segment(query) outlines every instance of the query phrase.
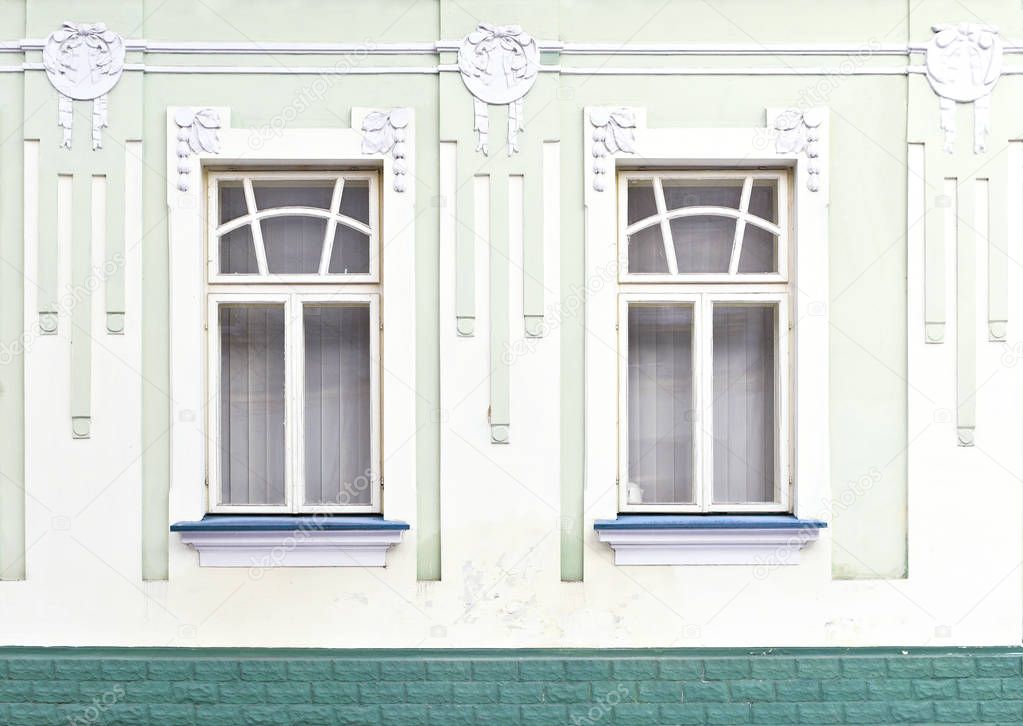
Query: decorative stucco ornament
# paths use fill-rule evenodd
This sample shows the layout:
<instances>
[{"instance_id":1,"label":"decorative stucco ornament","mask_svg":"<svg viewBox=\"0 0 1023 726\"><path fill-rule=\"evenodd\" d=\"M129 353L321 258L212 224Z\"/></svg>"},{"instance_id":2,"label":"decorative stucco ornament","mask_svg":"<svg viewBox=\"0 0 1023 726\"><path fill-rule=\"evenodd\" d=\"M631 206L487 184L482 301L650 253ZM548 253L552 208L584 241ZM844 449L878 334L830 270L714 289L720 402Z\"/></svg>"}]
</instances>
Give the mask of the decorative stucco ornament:
<instances>
[{"instance_id":1,"label":"decorative stucco ornament","mask_svg":"<svg viewBox=\"0 0 1023 726\"><path fill-rule=\"evenodd\" d=\"M406 188L407 163L406 159L407 147L407 129L409 122L409 114L407 108L396 108L389 111L371 111L365 116L362 126L363 141L361 150L365 154L391 154L393 158L393 187L395 192L404 192Z\"/></svg>"},{"instance_id":2,"label":"decorative stucco ornament","mask_svg":"<svg viewBox=\"0 0 1023 726\"><path fill-rule=\"evenodd\" d=\"M607 187L608 158L619 152L635 153L635 138L636 118L633 110L629 108L605 109L590 109L589 121L593 128L591 153L594 159L593 172L594 172L593 187L596 191L605 191Z\"/></svg>"},{"instance_id":3,"label":"decorative stucco ornament","mask_svg":"<svg viewBox=\"0 0 1023 726\"><path fill-rule=\"evenodd\" d=\"M183 192L189 189L189 177L192 167L188 160L189 156L194 153L220 153L220 145L218 130L222 127L219 115L215 110L208 108L198 109L180 108L175 112L174 121L178 127L176 152L178 159L178 189Z\"/></svg>"},{"instance_id":4,"label":"decorative stucco ornament","mask_svg":"<svg viewBox=\"0 0 1023 726\"><path fill-rule=\"evenodd\" d=\"M477 137L476 149L488 155L488 137L489 129L488 104L508 105L508 136L507 143L509 155L518 152L518 132L524 130L523 99L535 82L539 68L539 50L535 39L517 26L496 26L482 22L462 40L458 53L458 65L464 84L473 96L474 114L474 127Z\"/></svg>"},{"instance_id":5,"label":"decorative stucco ornament","mask_svg":"<svg viewBox=\"0 0 1023 726\"><path fill-rule=\"evenodd\" d=\"M821 168L819 160L821 154L819 128L824 118L819 111L812 109L802 112L797 109L789 109L779 114L775 120L774 126L776 131L775 148L777 153L805 153L808 161L807 170L809 174L806 185L810 192L819 192Z\"/></svg>"},{"instance_id":6,"label":"decorative stucco ornament","mask_svg":"<svg viewBox=\"0 0 1023 726\"><path fill-rule=\"evenodd\" d=\"M125 48L121 35L107 29L104 23L84 24L65 22L61 29L50 34L43 48L43 64L50 82L58 92L58 124L63 130L61 147L70 149L72 142L73 100L93 101L92 128L92 149L102 148L102 128L108 126L108 93L120 79L125 59Z\"/></svg>"},{"instance_id":7,"label":"decorative stucco ornament","mask_svg":"<svg viewBox=\"0 0 1023 726\"><path fill-rule=\"evenodd\" d=\"M1003 48L997 29L991 26L965 23L955 25L936 25L931 28L935 33L927 46L925 60L926 76L933 90L939 96L940 110L940 127L944 134L944 150L953 153L956 136L956 103L974 103L974 153L983 153L986 149L987 138L990 128L990 95L1000 76Z\"/></svg>"}]
</instances>

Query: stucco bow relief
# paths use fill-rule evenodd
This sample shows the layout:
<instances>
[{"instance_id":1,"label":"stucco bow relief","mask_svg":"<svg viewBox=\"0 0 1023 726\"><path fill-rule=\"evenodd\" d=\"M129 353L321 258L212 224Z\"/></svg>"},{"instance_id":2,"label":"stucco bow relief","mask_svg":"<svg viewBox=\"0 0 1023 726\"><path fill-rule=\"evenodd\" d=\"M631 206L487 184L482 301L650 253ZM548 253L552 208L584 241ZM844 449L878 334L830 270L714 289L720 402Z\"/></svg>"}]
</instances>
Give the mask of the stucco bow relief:
<instances>
[{"instance_id":1,"label":"stucco bow relief","mask_svg":"<svg viewBox=\"0 0 1023 726\"><path fill-rule=\"evenodd\" d=\"M775 149L777 153L805 153L808 161L807 167L808 177L806 185L810 192L819 192L821 171L820 158L820 126L823 120L822 114L813 108L801 113L798 109L789 109L779 114L775 120L774 127L777 134L775 141Z\"/></svg>"},{"instance_id":2,"label":"stucco bow relief","mask_svg":"<svg viewBox=\"0 0 1023 726\"><path fill-rule=\"evenodd\" d=\"M488 104L508 105L507 146L509 155L519 152L518 133L524 130L524 98L535 82L539 68L539 48L534 38L515 25L502 26L480 23L475 30L469 33L461 42L458 53L458 66L463 82L473 97L474 125L477 141L476 150L488 154L489 119Z\"/></svg>"},{"instance_id":3,"label":"stucco bow relief","mask_svg":"<svg viewBox=\"0 0 1023 726\"><path fill-rule=\"evenodd\" d=\"M196 109L188 108L180 108L175 112L174 121L178 128L176 152L178 159L178 190L184 192L190 188L190 175L192 168L189 158L192 154L205 153L220 153L220 145L218 131L221 127L220 115L214 110L209 108Z\"/></svg>"},{"instance_id":4,"label":"stucco bow relief","mask_svg":"<svg viewBox=\"0 0 1023 726\"><path fill-rule=\"evenodd\" d=\"M61 148L70 149L72 144L73 101L93 101L92 125L92 150L102 149L102 128L108 126L108 92L117 84L123 70L125 55L124 41L120 35L107 29L104 23L86 24L64 22L61 29L50 34L43 47L43 64L49 80L58 92L58 124L63 130Z\"/></svg>"},{"instance_id":5,"label":"stucco bow relief","mask_svg":"<svg viewBox=\"0 0 1023 726\"><path fill-rule=\"evenodd\" d=\"M409 122L409 113L407 108L396 108L389 111L370 111L363 120L362 129L363 138L362 149L363 154L392 154L393 187L396 192L404 192L406 188L406 177L408 169L406 158L407 150L407 129Z\"/></svg>"},{"instance_id":6,"label":"stucco bow relief","mask_svg":"<svg viewBox=\"0 0 1023 726\"><path fill-rule=\"evenodd\" d=\"M944 150L953 153L956 137L956 103L974 103L974 153L983 153L986 149L987 139L990 128L990 97L1001 71L1003 47L996 28L985 25L962 23L957 25L935 25L932 29L935 33L928 44L925 57L926 76L934 92L939 96L940 112L940 127L944 134Z\"/></svg>"}]
</instances>

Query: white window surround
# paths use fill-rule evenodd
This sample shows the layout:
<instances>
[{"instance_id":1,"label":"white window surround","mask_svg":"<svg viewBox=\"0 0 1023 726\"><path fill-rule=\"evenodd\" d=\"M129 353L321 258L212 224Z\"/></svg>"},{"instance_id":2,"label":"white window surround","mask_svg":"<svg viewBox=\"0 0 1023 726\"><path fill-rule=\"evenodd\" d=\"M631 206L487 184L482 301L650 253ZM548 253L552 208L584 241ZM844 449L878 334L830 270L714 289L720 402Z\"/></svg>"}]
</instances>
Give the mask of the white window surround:
<instances>
[{"instance_id":1,"label":"white window surround","mask_svg":"<svg viewBox=\"0 0 1023 726\"><path fill-rule=\"evenodd\" d=\"M201 520L209 509L207 489L207 447L211 439L207 430L207 331L203 329L207 303L206 274L208 259L203 173L208 167L234 169L249 167L261 169L305 167L382 169L381 180L392 179L394 159L388 153L363 152L362 121L372 109L352 108L351 128L283 129L268 137L252 129L231 127L229 108L202 109L219 119L218 142L182 155L176 120L197 109L167 108L167 169L179 171L167 179L169 242L170 318L171 475L168 523ZM380 414L380 478L390 484L377 509L386 521L413 522L415 518L415 316L414 271L415 189L397 192L391 183L379 184L381 212L380 268L388 283L403 294L379 297L379 321L400 345L380 344L380 388L383 393ZM296 538L295 529L221 530L257 545L266 553L289 542L301 552L307 547L336 550L331 556L319 557L320 564L383 564L383 558L364 560L354 550L345 554L346 544L359 545L358 529L346 529L345 533ZM171 567L194 567L196 562L181 539L172 542ZM382 529L368 525L369 538L390 545L397 541L401 528ZM408 174L414 174L414 117L408 110ZM270 565L302 564L304 555L298 554ZM246 566L260 553L242 547ZM189 184L178 184L181 176L191 180Z\"/></svg>"},{"instance_id":2,"label":"white window surround","mask_svg":"<svg viewBox=\"0 0 1023 726\"><path fill-rule=\"evenodd\" d=\"M629 293L628 274L608 275L619 263L619 200L610 181L623 169L723 169L793 168L792 254L787 268L791 284L789 352L793 388L790 401L792 424L792 491L789 506L795 520L829 520L828 299L828 121L826 108L813 109L817 141L812 154L798 145L776 142L776 121L787 109L767 109L765 127L737 128L647 128L644 108L585 108L583 124L586 147L583 164L586 225L585 441L586 511L594 520L615 520L621 510L616 482L619 469L618 396L608 395L610 386L618 385L620 354L616 331L621 295ZM664 546L704 553L692 556L679 554L645 562L640 549L630 555L628 564L725 564L757 564L752 555L731 559L722 554L736 530L714 526L715 515L706 516L706 525L688 524L683 535L666 513L662 530L645 525L642 532L618 528L597 538L612 543L653 536ZM623 123L605 129L605 134L617 133L614 146L604 142L592 119L634 120L630 135L622 135ZM711 292L715 285L699 283L694 292ZM801 542L800 547L816 538L816 526ZM782 564L794 564L797 558L787 558Z\"/></svg>"}]
</instances>

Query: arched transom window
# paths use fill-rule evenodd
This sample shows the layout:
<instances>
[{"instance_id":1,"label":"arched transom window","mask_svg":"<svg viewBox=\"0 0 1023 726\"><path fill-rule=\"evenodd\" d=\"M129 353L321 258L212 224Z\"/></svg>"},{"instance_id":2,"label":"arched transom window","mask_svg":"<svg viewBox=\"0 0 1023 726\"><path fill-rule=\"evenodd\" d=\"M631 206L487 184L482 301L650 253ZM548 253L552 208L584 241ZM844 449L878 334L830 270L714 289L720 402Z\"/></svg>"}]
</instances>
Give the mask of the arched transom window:
<instances>
[{"instance_id":1,"label":"arched transom window","mask_svg":"<svg viewBox=\"0 0 1023 726\"><path fill-rule=\"evenodd\" d=\"M619 187L622 196L621 209L628 211L622 220L621 270L623 279L648 282L693 279L727 282L746 281L778 282L787 279L787 209L786 188L780 172L720 173L673 171L664 173L644 172L625 172Z\"/></svg>"}]
</instances>

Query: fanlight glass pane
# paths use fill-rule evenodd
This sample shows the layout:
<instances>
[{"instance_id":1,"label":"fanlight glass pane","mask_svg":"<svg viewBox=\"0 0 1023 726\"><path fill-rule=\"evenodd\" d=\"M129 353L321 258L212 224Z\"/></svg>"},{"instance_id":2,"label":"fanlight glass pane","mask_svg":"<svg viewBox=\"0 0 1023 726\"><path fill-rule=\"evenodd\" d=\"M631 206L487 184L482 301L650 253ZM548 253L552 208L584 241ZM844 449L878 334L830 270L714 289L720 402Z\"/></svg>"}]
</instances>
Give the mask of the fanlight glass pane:
<instances>
[{"instance_id":1,"label":"fanlight glass pane","mask_svg":"<svg viewBox=\"0 0 1023 726\"><path fill-rule=\"evenodd\" d=\"M370 269L370 237L362 232L351 228L339 222L336 227L328 270L332 274L347 274L368 273Z\"/></svg>"},{"instance_id":2,"label":"fanlight glass pane","mask_svg":"<svg viewBox=\"0 0 1023 726\"><path fill-rule=\"evenodd\" d=\"M218 223L222 224L243 216L248 213L242 182L238 181L221 181L218 186L219 200L219 218Z\"/></svg>"},{"instance_id":3,"label":"fanlight glass pane","mask_svg":"<svg viewBox=\"0 0 1023 726\"><path fill-rule=\"evenodd\" d=\"M773 223L777 223L779 218L777 204L777 181L770 179L761 179L753 182L748 210L749 213L755 215Z\"/></svg>"},{"instance_id":4,"label":"fanlight glass pane","mask_svg":"<svg viewBox=\"0 0 1023 726\"><path fill-rule=\"evenodd\" d=\"M761 503L775 501L776 434L775 429L775 361L776 307L772 305L729 305L715 304L713 312L713 459L715 503Z\"/></svg>"},{"instance_id":5,"label":"fanlight glass pane","mask_svg":"<svg viewBox=\"0 0 1023 726\"><path fill-rule=\"evenodd\" d=\"M667 210L699 206L715 206L739 209L742 189L744 181L741 177L734 179L708 180L665 179L662 183Z\"/></svg>"},{"instance_id":6,"label":"fanlight glass pane","mask_svg":"<svg viewBox=\"0 0 1023 726\"><path fill-rule=\"evenodd\" d=\"M694 478L693 329L694 310L690 304L630 305L628 312L628 377L627 381L628 431L628 480L625 484L628 504L659 504L692 503L694 499Z\"/></svg>"},{"instance_id":7,"label":"fanlight glass pane","mask_svg":"<svg viewBox=\"0 0 1023 726\"><path fill-rule=\"evenodd\" d=\"M370 224L369 213L369 180L345 180L340 206L340 213L366 224Z\"/></svg>"},{"instance_id":8,"label":"fanlight glass pane","mask_svg":"<svg viewBox=\"0 0 1023 726\"><path fill-rule=\"evenodd\" d=\"M304 443L305 469L305 504L371 504L371 397L370 322L369 307L365 305L353 306L305 305L303 311L305 350L305 420Z\"/></svg>"},{"instance_id":9,"label":"fanlight glass pane","mask_svg":"<svg viewBox=\"0 0 1023 726\"><path fill-rule=\"evenodd\" d=\"M285 318L283 305L221 305L218 317L220 341L220 429L218 442L220 449L220 499L223 504L244 505L277 505L285 503Z\"/></svg>"},{"instance_id":10,"label":"fanlight glass pane","mask_svg":"<svg viewBox=\"0 0 1023 726\"><path fill-rule=\"evenodd\" d=\"M766 273L778 271L778 239L775 234L747 222L744 232L742 249L738 267L738 273Z\"/></svg>"},{"instance_id":11,"label":"fanlight glass pane","mask_svg":"<svg viewBox=\"0 0 1023 726\"><path fill-rule=\"evenodd\" d=\"M219 273L224 274L258 274L258 266L253 242L252 231L249 223L244 225L221 236L219 240Z\"/></svg>"},{"instance_id":12,"label":"fanlight glass pane","mask_svg":"<svg viewBox=\"0 0 1023 726\"><path fill-rule=\"evenodd\" d=\"M642 219L652 216L657 212L652 180L636 180L628 181L627 200L627 223L631 224Z\"/></svg>"},{"instance_id":13,"label":"fanlight glass pane","mask_svg":"<svg viewBox=\"0 0 1023 726\"><path fill-rule=\"evenodd\" d=\"M628 241L628 265L630 273L669 273L662 235L659 223L655 223L630 235Z\"/></svg>"},{"instance_id":14,"label":"fanlight glass pane","mask_svg":"<svg viewBox=\"0 0 1023 726\"><path fill-rule=\"evenodd\" d=\"M257 209L262 210L292 206L312 207L329 210L335 183L335 179L290 180L276 179L253 180L253 191Z\"/></svg>"},{"instance_id":15,"label":"fanlight glass pane","mask_svg":"<svg viewBox=\"0 0 1023 726\"><path fill-rule=\"evenodd\" d=\"M260 221L267 262L268 271L273 274L282 274L317 273L326 232L327 220L322 218L300 216L267 217Z\"/></svg>"},{"instance_id":16,"label":"fanlight glass pane","mask_svg":"<svg viewBox=\"0 0 1023 726\"><path fill-rule=\"evenodd\" d=\"M670 225L679 273L727 273L735 234L736 220L730 217L710 215L695 215L671 220Z\"/></svg>"}]
</instances>

